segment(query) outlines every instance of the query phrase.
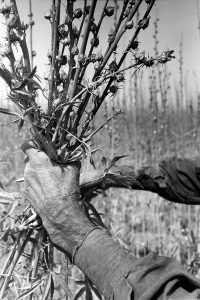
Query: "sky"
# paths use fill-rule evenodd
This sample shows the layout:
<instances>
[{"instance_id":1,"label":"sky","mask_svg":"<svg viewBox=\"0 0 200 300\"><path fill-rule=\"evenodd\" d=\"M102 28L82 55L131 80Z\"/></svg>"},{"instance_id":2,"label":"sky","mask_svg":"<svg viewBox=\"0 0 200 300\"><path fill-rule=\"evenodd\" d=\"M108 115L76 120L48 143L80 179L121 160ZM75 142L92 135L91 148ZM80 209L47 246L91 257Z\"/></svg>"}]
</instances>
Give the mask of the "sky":
<instances>
[{"instance_id":1,"label":"sky","mask_svg":"<svg viewBox=\"0 0 200 300\"><path fill-rule=\"evenodd\" d=\"M187 74L188 82L188 86L191 90L195 88L200 80L200 43L198 27L197 6L197 0L157 0L155 5L151 14L151 22L149 28L143 32L139 37L140 45L140 50L144 50L151 55L154 55L153 46L154 42L152 37L153 35L153 23L157 14L159 21L158 27L159 47L160 52L167 49L171 49L175 50L176 59L168 64L168 67L172 74L172 78L173 82L179 82L179 65L178 61L179 55L180 41L183 40L183 51L184 73ZM47 60L46 55L48 51L50 43L50 25L44 18L44 13L50 10L51 0L32 0L33 16L36 25L33 28L33 42L37 55L33 65L37 65L39 74L41 77L47 68L46 64ZM17 0L17 3L21 18L26 22L28 22L28 14L29 0ZM103 39L102 45L106 44L106 38L107 31L111 26L110 19L107 18L104 24L103 35L99 38ZM98 0L97 18L104 1ZM0 36L4 29L4 26L0 18ZM66 1L62 1L63 12L64 12ZM124 37L122 44L126 42L129 36L125 39ZM77 3L83 2L83 0L79 0ZM112 5L112 0L110 0L110 5Z\"/></svg>"}]
</instances>

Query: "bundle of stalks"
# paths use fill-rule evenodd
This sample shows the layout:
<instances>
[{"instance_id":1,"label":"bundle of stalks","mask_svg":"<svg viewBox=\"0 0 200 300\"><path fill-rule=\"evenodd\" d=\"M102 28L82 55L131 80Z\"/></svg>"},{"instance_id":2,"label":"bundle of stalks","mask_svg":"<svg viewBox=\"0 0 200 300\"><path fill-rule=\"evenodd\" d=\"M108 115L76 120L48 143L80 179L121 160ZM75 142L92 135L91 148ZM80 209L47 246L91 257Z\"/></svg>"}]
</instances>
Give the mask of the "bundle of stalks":
<instances>
[{"instance_id":1,"label":"bundle of stalks","mask_svg":"<svg viewBox=\"0 0 200 300\"><path fill-rule=\"evenodd\" d=\"M91 125L105 98L116 93L120 83L125 80L124 71L133 67L134 72L145 66L150 67L155 64L165 63L173 58L173 51L169 50L156 57L147 57L139 52L137 38L141 30L145 30L149 24L149 14L156 0L125 0L121 3L114 29L109 30L107 48L103 54L99 45L100 30L104 21L114 15L114 7L110 6L108 0L104 2L99 21L97 23L95 12L97 5L97 0L92 0L89 5L86 0L78 2L79 7L75 5L75 1L71 0L66 1L66 9L63 20L61 20L61 0L52 0L51 11L44 16L51 25L51 49L48 54L49 64L49 73L46 77L48 93L42 87L37 72L37 68L32 66L33 52L31 48L31 60L26 41L26 31L28 26L21 21L15 0L10 0L9 4L2 1L0 12L5 19L7 31L6 42L1 52L0 74L10 89L9 98L20 110L22 114L1 107L0 112L9 115L16 116L15 122L20 130L27 121L31 126L32 137L36 147L45 152L51 160L59 164L65 164L79 160L87 160L90 164L92 160L92 150L90 146L91 138L106 124L103 124L91 133ZM46 231L43 227L40 219L30 206L25 205L13 224L3 234L0 239L9 245L10 252L4 266L1 271L0 284L0 298L9 297L9 288L14 288L18 300L27 297L32 300L33 295L38 289L42 289L42 299L52 298L55 278L57 278L67 295L72 299L72 295L63 277L56 273L53 268L53 246ZM132 31L131 37L124 50L117 58L114 54L122 37L130 30ZM48 107L46 111L37 104L37 92L40 90L46 99ZM123 69L122 65L128 53L133 55L134 63ZM91 82L85 84L86 71L91 64L93 68L93 76ZM84 207L89 213L89 209L97 219L101 221L97 212L88 200ZM142 18L134 25L133 20L141 6L144 11ZM12 194L7 197L8 203L12 203L12 207L16 206L16 198ZM101 298L94 286L86 280L88 286ZM30 23L31 31L33 25L32 12L30 11ZM16 48L21 55L20 59L16 59ZM23 271L20 276L19 264L24 266ZM23 208L24 203L22 199L17 200ZM121 112L117 111L106 123ZM85 200L85 194L81 195ZM18 291L23 288L23 292Z\"/></svg>"}]
</instances>

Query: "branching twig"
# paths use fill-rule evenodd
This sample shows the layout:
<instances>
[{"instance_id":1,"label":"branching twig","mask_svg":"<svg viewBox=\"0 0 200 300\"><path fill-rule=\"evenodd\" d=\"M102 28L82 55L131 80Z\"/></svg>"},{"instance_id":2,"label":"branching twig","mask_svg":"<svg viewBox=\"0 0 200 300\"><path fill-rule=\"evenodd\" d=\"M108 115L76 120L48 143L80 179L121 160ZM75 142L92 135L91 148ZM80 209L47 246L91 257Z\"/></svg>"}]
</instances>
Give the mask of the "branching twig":
<instances>
[{"instance_id":1,"label":"branching twig","mask_svg":"<svg viewBox=\"0 0 200 300\"><path fill-rule=\"evenodd\" d=\"M58 37L57 39L58 33L58 27L60 20L60 8L61 0L57 0L56 7L55 20L52 20L53 28L53 50L51 66L51 72L50 87L48 105L48 114L51 114L52 101L53 97L53 93L55 92L55 88L57 80L57 66L56 57L58 54L59 46ZM53 12L53 16L54 18L54 14Z\"/></svg>"},{"instance_id":2,"label":"branching twig","mask_svg":"<svg viewBox=\"0 0 200 300\"><path fill-rule=\"evenodd\" d=\"M97 71L96 70L95 74L93 78L93 81L100 76L100 75L102 71L116 47L123 34L125 33L127 29L126 27L127 23L131 20L139 8L143 0L138 0L134 7L131 10L125 22L119 32L116 36L108 51L105 56L101 65ZM87 106L90 97L90 93L86 93L83 103L80 106L78 110L77 116L75 119L73 128L76 128L78 125L82 115L84 112L86 106ZM102 99L101 104L104 99L106 97L102 98L100 99Z\"/></svg>"},{"instance_id":3,"label":"branching twig","mask_svg":"<svg viewBox=\"0 0 200 300\"><path fill-rule=\"evenodd\" d=\"M26 41L24 34L21 29L22 27L21 21L19 15L16 3L16 0L10 0L10 1L12 5L13 14L16 16L17 16L16 23L17 29L18 29L20 33L23 38L19 39L19 42L23 53L24 63L24 72L28 74L29 72L30 74L31 69L30 65L30 61L28 49Z\"/></svg>"},{"instance_id":4,"label":"branching twig","mask_svg":"<svg viewBox=\"0 0 200 300\"><path fill-rule=\"evenodd\" d=\"M95 35L98 36L99 31L104 17L105 17L105 10L107 6L109 0L106 0L103 8L102 11L97 27ZM79 77L79 83L81 83L85 73L85 71L87 67L88 66L86 66L82 68L81 73ZM94 47L94 43L93 42L89 51L88 57L90 57L93 51Z\"/></svg>"},{"instance_id":5,"label":"branching twig","mask_svg":"<svg viewBox=\"0 0 200 300\"><path fill-rule=\"evenodd\" d=\"M84 35L80 51L80 55L82 55L84 56L87 43L90 31L91 22L93 17L97 1L98 0L92 0L92 1L89 13L87 24ZM70 101L73 98L77 85L79 77L81 70L80 62L76 69L73 86L70 97Z\"/></svg>"},{"instance_id":6,"label":"branching twig","mask_svg":"<svg viewBox=\"0 0 200 300\"><path fill-rule=\"evenodd\" d=\"M30 59L31 71L33 68L33 30L32 28L34 24L33 18L32 7L32 0L29 0L29 18L30 34Z\"/></svg>"},{"instance_id":7,"label":"branching twig","mask_svg":"<svg viewBox=\"0 0 200 300\"><path fill-rule=\"evenodd\" d=\"M142 28L143 27L138 26L132 38L129 43L120 60L118 64L117 63L117 68L118 70L121 66L123 62L126 57L127 54L131 48L131 46L136 39L139 33ZM101 105L107 95L107 93L113 81L112 77L111 79L104 90L103 94L101 98L101 102L99 104L96 108L95 113L94 111L94 116L95 116ZM145 13L142 19L142 20L146 20L156 0L152 0Z\"/></svg>"}]
</instances>

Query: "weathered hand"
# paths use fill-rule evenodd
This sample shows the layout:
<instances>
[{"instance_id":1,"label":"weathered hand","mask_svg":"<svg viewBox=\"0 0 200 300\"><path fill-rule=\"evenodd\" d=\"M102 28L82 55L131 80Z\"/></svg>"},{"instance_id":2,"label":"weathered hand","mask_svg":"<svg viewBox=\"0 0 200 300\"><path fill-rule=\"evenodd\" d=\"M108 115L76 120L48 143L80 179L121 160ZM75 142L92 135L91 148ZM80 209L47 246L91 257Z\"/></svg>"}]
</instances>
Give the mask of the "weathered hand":
<instances>
[{"instance_id":1,"label":"weathered hand","mask_svg":"<svg viewBox=\"0 0 200 300\"><path fill-rule=\"evenodd\" d=\"M27 161L25 169L24 180L24 195L42 219L43 223L53 242L67 252L73 258L77 248L81 245L85 237L94 229L94 225L90 222L80 207L78 201L80 196L79 189L80 162L77 162L66 165L60 165L53 163L45 153L36 149L31 141L23 143L22 148L27 157Z\"/></svg>"}]
</instances>

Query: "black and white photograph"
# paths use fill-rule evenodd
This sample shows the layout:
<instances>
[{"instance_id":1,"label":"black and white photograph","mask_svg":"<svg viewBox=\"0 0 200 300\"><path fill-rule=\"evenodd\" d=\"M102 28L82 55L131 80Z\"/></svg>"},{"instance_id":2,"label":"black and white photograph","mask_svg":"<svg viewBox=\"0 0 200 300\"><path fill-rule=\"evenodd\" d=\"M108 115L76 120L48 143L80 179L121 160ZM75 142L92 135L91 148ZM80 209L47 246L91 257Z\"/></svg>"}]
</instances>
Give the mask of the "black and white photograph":
<instances>
[{"instance_id":1,"label":"black and white photograph","mask_svg":"<svg viewBox=\"0 0 200 300\"><path fill-rule=\"evenodd\" d=\"M0 300L200 300L200 0L0 0Z\"/></svg>"}]
</instances>

